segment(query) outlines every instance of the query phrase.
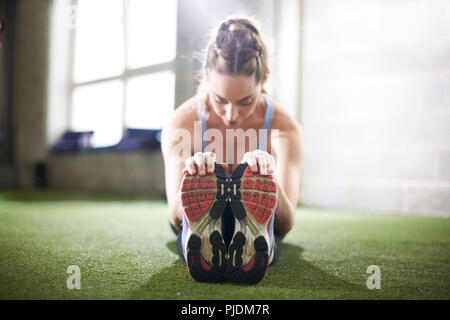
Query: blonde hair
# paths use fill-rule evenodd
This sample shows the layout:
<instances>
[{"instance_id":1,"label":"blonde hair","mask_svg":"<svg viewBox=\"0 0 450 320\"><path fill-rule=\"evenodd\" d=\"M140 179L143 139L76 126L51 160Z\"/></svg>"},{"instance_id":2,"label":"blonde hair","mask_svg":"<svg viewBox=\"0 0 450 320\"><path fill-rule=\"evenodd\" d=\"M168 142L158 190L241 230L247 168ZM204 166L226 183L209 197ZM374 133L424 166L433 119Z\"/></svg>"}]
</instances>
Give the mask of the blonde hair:
<instances>
[{"instance_id":1,"label":"blonde hair","mask_svg":"<svg viewBox=\"0 0 450 320\"><path fill-rule=\"evenodd\" d=\"M261 34L253 21L249 18L242 18L236 17L229 18L222 22L216 30L202 57L202 69L196 78L200 81L197 92L202 98L202 108L206 98L206 74L207 70L213 70L221 74L254 76L257 84L262 82L268 67L268 51L266 46L262 40ZM266 92L263 87L262 92Z\"/></svg>"}]
</instances>

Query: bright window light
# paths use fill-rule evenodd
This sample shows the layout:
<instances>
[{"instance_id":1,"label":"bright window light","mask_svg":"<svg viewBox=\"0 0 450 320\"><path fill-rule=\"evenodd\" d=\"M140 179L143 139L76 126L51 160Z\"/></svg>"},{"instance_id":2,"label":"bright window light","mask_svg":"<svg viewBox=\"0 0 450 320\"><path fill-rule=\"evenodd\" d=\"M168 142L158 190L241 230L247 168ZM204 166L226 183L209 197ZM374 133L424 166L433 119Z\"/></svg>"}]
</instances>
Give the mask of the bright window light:
<instances>
[{"instance_id":1,"label":"bright window light","mask_svg":"<svg viewBox=\"0 0 450 320\"><path fill-rule=\"evenodd\" d=\"M153 1L145 0L131 0L128 2L128 13L127 38L128 44L127 61L129 68L137 68L167 62L173 60L176 54L177 4L176 0Z\"/></svg>"},{"instance_id":2,"label":"bright window light","mask_svg":"<svg viewBox=\"0 0 450 320\"><path fill-rule=\"evenodd\" d=\"M174 110L175 96L175 75L173 70L176 53L177 19L177 0L79 0L74 2L76 17L73 32L74 39L72 97L72 104L70 120L71 128L76 131L94 130L93 147L101 147L117 144L122 137L124 128L160 129ZM151 67L155 65L161 65L156 68Z\"/></svg>"},{"instance_id":3,"label":"bright window light","mask_svg":"<svg viewBox=\"0 0 450 320\"><path fill-rule=\"evenodd\" d=\"M72 130L77 131L94 131L93 141L92 142L94 147L102 147L117 144L121 138L122 134L122 113L123 85L121 80L113 80L90 85L80 86L75 89L73 95L73 105L71 117L72 123Z\"/></svg>"},{"instance_id":4,"label":"bright window light","mask_svg":"<svg viewBox=\"0 0 450 320\"><path fill-rule=\"evenodd\" d=\"M127 84L125 122L126 126L132 128L161 128L172 112L174 108L174 100L175 76L172 71L167 71L146 75L133 77L129 79Z\"/></svg>"},{"instance_id":5,"label":"bright window light","mask_svg":"<svg viewBox=\"0 0 450 320\"><path fill-rule=\"evenodd\" d=\"M121 74L124 69L124 47L123 24L123 4L122 0L78 0L76 15L74 64L74 82L81 82L114 76Z\"/></svg>"}]
</instances>

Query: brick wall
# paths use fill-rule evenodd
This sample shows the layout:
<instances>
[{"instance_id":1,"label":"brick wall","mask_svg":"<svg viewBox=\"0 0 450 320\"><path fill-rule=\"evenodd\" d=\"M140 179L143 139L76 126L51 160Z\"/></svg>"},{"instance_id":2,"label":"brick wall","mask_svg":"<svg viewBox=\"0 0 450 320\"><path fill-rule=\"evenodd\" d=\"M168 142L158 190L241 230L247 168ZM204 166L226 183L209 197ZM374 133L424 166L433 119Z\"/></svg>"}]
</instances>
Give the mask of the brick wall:
<instances>
[{"instance_id":1,"label":"brick wall","mask_svg":"<svg viewBox=\"0 0 450 320\"><path fill-rule=\"evenodd\" d=\"M358 209L411 214L450 215L450 2L443 0L411 0L405 1L305 0L303 10L303 70L302 121L305 130L306 146L302 200L304 204L324 207Z\"/></svg>"},{"instance_id":2,"label":"brick wall","mask_svg":"<svg viewBox=\"0 0 450 320\"><path fill-rule=\"evenodd\" d=\"M48 56L48 34L50 1L46 0L33 1L29 0L20 0L17 4L17 12L14 59L13 92L13 120L15 162L18 173L19 184L25 186L33 185L33 167L35 162L44 160L46 156L46 100Z\"/></svg>"},{"instance_id":3,"label":"brick wall","mask_svg":"<svg viewBox=\"0 0 450 320\"><path fill-rule=\"evenodd\" d=\"M164 165L162 155L160 151L140 151L130 152L106 151L104 152L89 152L53 154L48 157L48 181L50 186L66 189L97 190L128 194L140 194L165 195L164 180Z\"/></svg>"}]
</instances>

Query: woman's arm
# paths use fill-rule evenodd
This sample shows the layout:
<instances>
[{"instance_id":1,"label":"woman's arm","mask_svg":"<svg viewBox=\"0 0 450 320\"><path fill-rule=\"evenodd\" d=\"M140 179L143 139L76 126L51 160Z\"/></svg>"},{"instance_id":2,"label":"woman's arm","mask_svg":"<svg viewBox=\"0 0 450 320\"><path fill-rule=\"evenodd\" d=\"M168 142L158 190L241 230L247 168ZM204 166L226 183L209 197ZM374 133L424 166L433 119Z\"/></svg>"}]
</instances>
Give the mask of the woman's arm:
<instances>
[{"instance_id":1,"label":"woman's arm","mask_svg":"<svg viewBox=\"0 0 450 320\"><path fill-rule=\"evenodd\" d=\"M184 162L180 155L176 153L175 143L171 138L170 133L173 129L172 123L163 128L161 136L161 146L164 160L165 180L165 188L168 205L169 222L178 229L180 229L182 220L181 219L181 205L179 200L181 197L181 188L182 170L184 166Z\"/></svg>"},{"instance_id":2,"label":"woman's arm","mask_svg":"<svg viewBox=\"0 0 450 320\"><path fill-rule=\"evenodd\" d=\"M182 221L181 208L181 184L185 162L191 155L192 151L192 144L188 127L188 122L194 122L189 115L179 113L178 109L175 114L163 128L161 136L161 147L164 160L165 182L165 188L168 205L168 210L169 220L171 224L180 229Z\"/></svg>"},{"instance_id":3,"label":"woman's arm","mask_svg":"<svg viewBox=\"0 0 450 320\"><path fill-rule=\"evenodd\" d=\"M272 140L277 139L276 143L272 144L275 150L273 150L276 155L276 161L275 178L278 190L278 214L274 223L274 227L277 232L283 235L287 234L292 228L295 222L295 212L299 198L301 172L304 150L304 137L302 128L297 122L288 130L278 131L278 134L273 135Z\"/></svg>"},{"instance_id":4,"label":"woman's arm","mask_svg":"<svg viewBox=\"0 0 450 320\"><path fill-rule=\"evenodd\" d=\"M292 125L282 130L272 130L271 137L271 154L265 151L257 150L245 153L241 162L242 163L246 162L254 173L259 171L261 175L267 175L274 174L275 181L277 185L278 194L277 201L277 206L278 214L275 219L274 226L276 231L282 235L286 234L291 230L294 225L295 219L295 212L298 201L301 175L301 169L303 158L303 132L301 126L293 120Z\"/></svg>"},{"instance_id":5,"label":"woman's arm","mask_svg":"<svg viewBox=\"0 0 450 320\"><path fill-rule=\"evenodd\" d=\"M165 188L168 205L169 222L180 230L182 221L181 192L181 182L184 175L187 174L203 176L208 172L213 172L214 168L215 154L210 152L198 152L192 156L192 151L194 147L193 138L193 124L196 118L196 114L186 107L184 111L181 106L170 121L163 127L161 138L161 146L164 160L165 178Z\"/></svg>"}]
</instances>

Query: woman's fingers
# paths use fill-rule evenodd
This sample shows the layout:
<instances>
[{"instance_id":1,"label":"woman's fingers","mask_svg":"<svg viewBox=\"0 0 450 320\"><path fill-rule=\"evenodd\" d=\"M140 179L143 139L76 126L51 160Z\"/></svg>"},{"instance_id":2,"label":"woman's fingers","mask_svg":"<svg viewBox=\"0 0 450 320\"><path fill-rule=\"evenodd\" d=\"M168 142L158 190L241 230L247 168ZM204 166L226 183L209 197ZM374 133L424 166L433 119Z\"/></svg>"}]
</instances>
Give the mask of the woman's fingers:
<instances>
[{"instance_id":1,"label":"woman's fingers","mask_svg":"<svg viewBox=\"0 0 450 320\"><path fill-rule=\"evenodd\" d=\"M264 151L260 150L256 150L254 151L245 153L242 159L241 163L247 163L253 173L259 172L262 175L269 175L275 173L275 161L274 157L270 154ZM214 172L214 168L216 159L215 153L209 152L201 153L203 152L198 152L192 157L186 159L185 164L185 168L182 170L182 174L188 173L191 175L199 174L197 175L204 176L208 172Z\"/></svg>"},{"instance_id":2,"label":"woman's fingers","mask_svg":"<svg viewBox=\"0 0 450 320\"><path fill-rule=\"evenodd\" d=\"M241 163L245 163L246 162L250 168L251 171L254 172L258 172L258 164L257 159L253 152L248 152L246 153L245 153L241 162Z\"/></svg>"},{"instance_id":3,"label":"woman's fingers","mask_svg":"<svg viewBox=\"0 0 450 320\"><path fill-rule=\"evenodd\" d=\"M270 154L264 151L260 150L256 150L254 151L245 153L241 163L247 162L248 165L253 172L258 172L263 175L269 175L274 173L275 169L275 161L274 157Z\"/></svg>"},{"instance_id":4,"label":"woman's fingers","mask_svg":"<svg viewBox=\"0 0 450 320\"><path fill-rule=\"evenodd\" d=\"M193 155L195 156L189 158L185 160L185 167L182 171L182 174L188 173L191 175L199 174L198 175L202 176L206 175L206 171L210 172L214 172L214 164L216 159L216 155L212 152L208 152L204 153L199 152Z\"/></svg>"},{"instance_id":5,"label":"woman's fingers","mask_svg":"<svg viewBox=\"0 0 450 320\"><path fill-rule=\"evenodd\" d=\"M214 171L216 157L215 153L210 152L206 152L205 154L204 152L204 156L206 164L206 168L209 173L215 172Z\"/></svg>"},{"instance_id":6,"label":"woman's fingers","mask_svg":"<svg viewBox=\"0 0 450 320\"><path fill-rule=\"evenodd\" d=\"M274 174L275 170L275 161L274 157L270 154L268 154L268 161L267 174L269 175Z\"/></svg>"},{"instance_id":7,"label":"woman's fingers","mask_svg":"<svg viewBox=\"0 0 450 320\"><path fill-rule=\"evenodd\" d=\"M260 156L259 155L258 160L259 171L261 175L267 175L267 161L266 157L262 156Z\"/></svg>"},{"instance_id":8,"label":"woman's fingers","mask_svg":"<svg viewBox=\"0 0 450 320\"><path fill-rule=\"evenodd\" d=\"M197 164L198 170L198 174L201 175L201 176L206 174L205 161L204 156L202 152L198 152L194 154L193 159L194 159L196 164Z\"/></svg>"},{"instance_id":9,"label":"woman's fingers","mask_svg":"<svg viewBox=\"0 0 450 320\"><path fill-rule=\"evenodd\" d=\"M185 167L182 171L182 174L186 173L186 172L192 175L196 174L195 161L191 156L190 158L186 159L185 162Z\"/></svg>"}]
</instances>

